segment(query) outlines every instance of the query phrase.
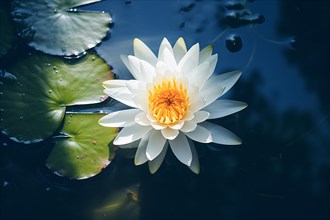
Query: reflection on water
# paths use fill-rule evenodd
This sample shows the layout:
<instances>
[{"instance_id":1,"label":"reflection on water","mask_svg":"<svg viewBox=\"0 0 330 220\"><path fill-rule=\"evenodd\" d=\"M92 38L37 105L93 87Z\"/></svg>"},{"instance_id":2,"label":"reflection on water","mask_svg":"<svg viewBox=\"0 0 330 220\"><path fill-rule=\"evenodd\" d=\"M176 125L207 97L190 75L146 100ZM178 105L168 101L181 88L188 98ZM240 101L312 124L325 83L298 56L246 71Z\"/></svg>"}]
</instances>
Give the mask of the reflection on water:
<instances>
[{"instance_id":1,"label":"reflection on water","mask_svg":"<svg viewBox=\"0 0 330 220\"><path fill-rule=\"evenodd\" d=\"M197 145L201 166L201 175L195 175L178 162L170 151L160 170L154 175L149 174L147 166L135 167L128 153L122 153L100 174L88 180L73 181L55 176L43 165L53 145L42 143L30 146L16 145L1 135L0 162L1 196L1 214L3 218L28 218L122 219L126 217L132 219L267 219L294 218L325 219L330 216L327 206L330 196L330 178L329 78L326 54L329 50L329 3L325 1L223 1L106 1L84 7L93 10L104 10L112 13L114 24L110 37L95 49L114 69L118 78L127 79L131 77L119 59L119 54L132 54L132 40L135 36L141 39L155 51L164 36L172 42L180 36L186 38L188 46L199 41L202 47L212 42L215 52L220 55L216 73L239 68L244 69L242 77L228 95L232 99L245 101L249 106L245 111L215 121L239 135L244 143L239 147ZM234 26L226 23L226 15L240 12L251 20L265 17L264 21ZM92 110L110 111L124 107L111 100L105 107L95 106ZM234 40L233 45L241 48L228 49L228 39Z\"/></svg>"}]
</instances>

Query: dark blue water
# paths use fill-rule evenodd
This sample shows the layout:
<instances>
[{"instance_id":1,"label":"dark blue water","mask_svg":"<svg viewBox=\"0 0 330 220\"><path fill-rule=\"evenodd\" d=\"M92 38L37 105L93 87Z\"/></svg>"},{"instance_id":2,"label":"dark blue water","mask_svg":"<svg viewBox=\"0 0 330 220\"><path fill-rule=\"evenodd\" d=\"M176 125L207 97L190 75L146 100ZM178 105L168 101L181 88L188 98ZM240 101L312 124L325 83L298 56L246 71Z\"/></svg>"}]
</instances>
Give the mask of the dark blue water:
<instances>
[{"instance_id":1,"label":"dark blue water","mask_svg":"<svg viewBox=\"0 0 330 220\"><path fill-rule=\"evenodd\" d=\"M226 97L248 103L248 108L237 114L215 121L240 135L244 143L238 147L197 145L202 172L197 176L175 159L170 150L159 172L153 175L148 172L147 165L135 167L128 152L119 151L114 161L100 174L90 179L77 181L58 177L46 168L44 164L52 146L51 142L32 145L18 145L1 136L1 158L0 169L1 191L1 219L328 219L330 215L330 130L329 119L330 111L328 54L330 50L330 1L274 1L217 1L213 0L177 1L144 0L116 1L107 0L83 8L94 10L110 12L114 20L109 37L94 49L113 67L118 78L127 79L131 77L119 58L119 54L133 54L132 39L138 37L156 52L163 37L174 43L178 37L183 37L189 47L198 41L202 47L212 44L219 57L216 73L239 69L244 70L241 78ZM108 110L115 108L109 105L101 108Z\"/></svg>"}]
</instances>

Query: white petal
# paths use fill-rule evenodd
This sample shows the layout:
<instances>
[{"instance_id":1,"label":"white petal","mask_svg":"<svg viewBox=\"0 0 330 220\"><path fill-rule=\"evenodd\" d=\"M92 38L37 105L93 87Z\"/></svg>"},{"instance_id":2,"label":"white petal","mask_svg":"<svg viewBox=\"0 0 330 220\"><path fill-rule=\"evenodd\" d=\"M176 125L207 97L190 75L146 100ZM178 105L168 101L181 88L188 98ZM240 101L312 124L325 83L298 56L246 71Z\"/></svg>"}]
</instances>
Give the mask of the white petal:
<instances>
[{"instance_id":1,"label":"white petal","mask_svg":"<svg viewBox=\"0 0 330 220\"><path fill-rule=\"evenodd\" d=\"M199 91L199 89L198 85L194 85L191 83L189 83L188 92L188 96L191 97L197 97L197 95Z\"/></svg>"},{"instance_id":2,"label":"white petal","mask_svg":"<svg viewBox=\"0 0 330 220\"><path fill-rule=\"evenodd\" d=\"M173 48L174 58L175 56L176 63L180 63L179 62L183 56L187 53L187 50L185 42L183 38L181 37L180 37L175 44Z\"/></svg>"},{"instance_id":3,"label":"white petal","mask_svg":"<svg viewBox=\"0 0 330 220\"><path fill-rule=\"evenodd\" d=\"M162 135L160 131L154 130L151 133L147 147L146 154L148 160L152 160L156 158L161 152L166 142L166 140Z\"/></svg>"},{"instance_id":4,"label":"white petal","mask_svg":"<svg viewBox=\"0 0 330 220\"><path fill-rule=\"evenodd\" d=\"M128 144L120 145L119 147L123 149L127 149L136 148L138 147L140 141L138 140L135 141Z\"/></svg>"},{"instance_id":5,"label":"white petal","mask_svg":"<svg viewBox=\"0 0 330 220\"><path fill-rule=\"evenodd\" d=\"M173 129L169 127L165 127L164 129L161 129L161 132L164 138L169 140L173 140L174 139L178 136L179 132L177 129Z\"/></svg>"},{"instance_id":6,"label":"white petal","mask_svg":"<svg viewBox=\"0 0 330 220\"><path fill-rule=\"evenodd\" d=\"M127 80L126 82L126 86L133 95L137 92L139 92L145 90L146 86L142 81L136 80Z\"/></svg>"},{"instance_id":7,"label":"white petal","mask_svg":"<svg viewBox=\"0 0 330 220\"><path fill-rule=\"evenodd\" d=\"M103 117L98 121L100 125L107 127L124 127L132 125L134 122L135 115L136 116L142 110L136 109L127 109L129 110L125 110L114 112L113 112Z\"/></svg>"},{"instance_id":8,"label":"white petal","mask_svg":"<svg viewBox=\"0 0 330 220\"><path fill-rule=\"evenodd\" d=\"M196 129L194 131L190 132L185 132L186 135L191 139L201 143L208 143L212 142L212 137L210 131L209 131L205 128L201 126L197 125Z\"/></svg>"},{"instance_id":9,"label":"white petal","mask_svg":"<svg viewBox=\"0 0 330 220\"><path fill-rule=\"evenodd\" d=\"M194 69L193 70L189 75L189 79L190 83L194 84L199 87L201 87L201 80L205 80L203 78L205 73L208 72L209 68L209 64L208 62L204 62L204 63L198 66Z\"/></svg>"},{"instance_id":10,"label":"white petal","mask_svg":"<svg viewBox=\"0 0 330 220\"><path fill-rule=\"evenodd\" d=\"M171 68L162 61L159 60L156 65L155 70L156 74L157 73L154 78L153 81L154 84L159 82L160 80L160 82L165 78L170 78L170 76L166 76L173 71L173 68Z\"/></svg>"},{"instance_id":11,"label":"white petal","mask_svg":"<svg viewBox=\"0 0 330 220\"><path fill-rule=\"evenodd\" d=\"M164 62L164 60L167 58L163 56L165 55L164 52L166 48L170 54L172 54L173 57L173 50L171 45L167 39L165 38L164 37L160 45L158 55L158 60L160 60Z\"/></svg>"},{"instance_id":12,"label":"white petal","mask_svg":"<svg viewBox=\"0 0 330 220\"><path fill-rule=\"evenodd\" d=\"M203 122L204 121L208 119L210 115L210 113L206 111L197 111L199 112L195 112L194 115L193 121L197 123Z\"/></svg>"},{"instance_id":13,"label":"white petal","mask_svg":"<svg viewBox=\"0 0 330 220\"><path fill-rule=\"evenodd\" d=\"M200 124L210 131L212 136L212 142L219 144L228 145L238 145L242 143L241 139L235 135L235 134L228 130L222 127L212 123L208 122L204 122Z\"/></svg>"},{"instance_id":14,"label":"white petal","mask_svg":"<svg viewBox=\"0 0 330 220\"><path fill-rule=\"evenodd\" d=\"M233 86L241 75L242 72L240 71L234 71L226 73L210 78L204 85L203 88L207 88L216 86L225 88L222 94L223 95Z\"/></svg>"},{"instance_id":15,"label":"white petal","mask_svg":"<svg viewBox=\"0 0 330 220\"><path fill-rule=\"evenodd\" d=\"M149 132L144 136L142 137L140 141L136 152L134 161L135 165L140 165L148 161L146 154L147 145L149 140L150 134L150 132Z\"/></svg>"},{"instance_id":16,"label":"white petal","mask_svg":"<svg viewBox=\"0 0 330 220\"><path fill-rule=\"evenodd\" d=\"M175 72L177 64L174 57L172 52L167 48L166 48L162 51L161 58L160 56L159 60L165 63L168 68L169 68L171 72Z\"/></svg>"},{"instance_id":17,"label":"white petal","mask_svg":"<svg viewBox=\"0 0 330 220\"><path fill-rule=\"evenodd\" d=\"M184 164L188 166L190 166L192 161L192 153L190 147L190 146L186 137L183 133L180 133L174 140L170 140L169 143L172 150L175 156Z\"/></svg>"},{"instance_id":18,"label":"white petal","mask_svg":"<svg viewBox=\"0 0 330 220\"><path fill-rule=\"evenodd\" d=\"M199 45L198 43L189 49L189 50L182 58L178 64L178 68L179 72L180 72L187 75L195 68L197 67L199 59Z\"/></svg>"},{"instance_id":19,"label":"white petal","mask_svg":"<svg viewBox=\"0 0 330 220\"><path fill-rule=\"evenodd\" d=\"M183 126L180 130L180 131L185 132L190 132L196 129L197 125L197 123L193 121L185 121L185 122Z\"/></svg>"},{"instance_id":20,"label":"white petal","mask_svg":"<svg viewBox=\"0 0 330 220\"><path fill-rule=\"evenodd\" d=\"M127 80L106 80L108 81L104 81L102 84L104 88L111 88L126 87Z\"/></svg>"},{"instance_id":21,"label":"white petal","mask_svg":"<svg viewBox=\"0 0 330 220\"><path fill-rule=\"evenodd\" d=\"M216 100L208 106L203 109L203 111L206 111L210 113L210 115L209 119L224 117L231 114L238 112L247 107L247 104L243 102L236 101L230 100Z\"/></svg>"},{"instance_id":22,"label":"white petal","mask_svg":"<svg viewBox=\"0 0 330 220\"><path fill-rule=\"evenodd\" d=\"M204 73L200 75L200 86L201 88L204 84L210 77L213 73L215 69L218 59L218 55L216 54L214 55L213 55L208 59L206 60L208 61L204 62L209 64L208 68L209 67Z\"/></svg>"},{"instance_id":23,"label":"white petal","mask_svg":"<svg viewBox=\"0 0 330 220\"><path fill-rule=\"evenodd\" d=\"M150 111L149 110L148 101L147 91L145 90L143 90L137 93L138 94L133 95L133 101L137 107L138 108L146 112Z\"/></svg>"},{"instance_id":24,"label":"white petal","mask_svg":"<svg viewBox=\"0 0 330 220\"><path fill-rule=\"evenodd\" d=\"M141 73L144 79L144 82L152 82L153 78L155 74L155 67L150 64L149 63L142 60L141 63Z\"/></svg>"},{"instance_id":25,"label":"white petal","mask_svg":"<svg viewBox=\"0 0 330 220\"><path fill-rule=\"evenodd\" d=\"M147 117L145 112L141 112L135 115L135 119L134 119L136 123L142 125L142 126L146 126L150 125L150 121Z\"/></svg>"},{"instance_id":26,"label":"white petal","mask_svg":"<svg viewBox=\"0 0 330 220\"><path fill-rule=\"evenodd\" d=\"M154 54L150 49L149 47L145 45L142 41L137 38L135 38L133 43L134 49L134 53L136 57L142 60L144 60L154 66L155 66L157 61L157 57Z\"/></svg>"},{"instance_id":27,"label":"white petal","mask_svg":"<svg viewBox=\"0 0 330 220\"><path fill-rule=\"evenodd\" d=\"M157 157L153 160L148 162L149 169L150 173L154 174L159 168L161 165L165 157L167 151L168 145L168 143L166 143L162 151L159 155L158 157Z\"/></svg>"},{"instance_id":28,"label":"white petal","mask_svg":"<svg viewBox=\"0 0 330 220\"><path fill-rule=\"evenodd\" d=\"M213 47L210 45L204 48L204 49L200 51L199 60L199 64L201 64L207 60L212 54L213 50Z\"/></svg>"},{"instance_id":29,"label":"white petal","mask_svg":"<svg viewBox=\"0 0 330 220\"><path fill-rule=\"evenodd\" d=\"M190 170L192 170L195 174L199 174L200 170L199 160L198 156L194 143L189 139L188 139L190 146L192 154L192 161L190 167L189 165Z\"/></svg>"},{"instance_id":30,"label":"white petal","mask_svg":"<svg viewBox=\"0 0 330 220\"><path fill-rule=\"evenodd\" d=\"M199 96L204 97L206 101L205 100L205 105L203 107L207 106L213 102L222 95L225 88L215 84L213 84L213 85L206 88L200 91Z\"/></svg>"},{"instance_id":31,"label":"white petal","mask_svg":"<svg viewBox=\"0 0 330 220\"><path fill-rule=\"evenodd\" d=\"M129 71L131 74L132 72L129 60L128 61L128 56L124 55L120 55L120 57L122 61L125 65Z\"/></svg>"},{"instance_id":32,"label":"white petal","mask_svg":"<svg viewBox=\"0 0 330 220\"><path fill-rule=\"evenodd\" d=\"M206 98L203 97L199 95L198 96L193 98L193 102L191 103L190 110L193 114L194 113L199 110L205 107L206 102Z\"/></svg>"},{"instance_id":33,"label":"white petal","mask_svg":"<svg viewBox=\"0 0 330 220\"><path fill-rule=\"evenodd\" d=\"M184 124L184 121L181 121L176 124L174 125L169 125L170 128L178 130L179 129L181 129Z\"/></svg>"},{"instance_id":34,"label":"white petal","mask_svg":"<svg viewBox=\"0 0 330 220\"><path fill-rule=\"evenodd\" d=\"M132 76L133 74L134 78L139 80L144 81L144 79L141 73L141 66L140 66L141 64L140 59L136 58L138 57L133 56L129 55L131 56L128 56L128 59L130 64L131 70L130 69Z\"/></svg>"},{"instance_id":35,"label":"white petal","mask_svg":"<svg viewBox=\"0 0 330 220\"><path fill-rule=\"evenodd\" d=\"M186 112L186 114L184 118L185 121L189 121L193 119L194 117L194 115L190 109Z\"/></svg>"},{"instance_id":36,"label":"white petal","mask_svg":"<svg viewBox=\"0 0 330 220\"><path fill-rule=\"evenodd\" d=\"M115 145L122 145L130 143L143 137L151 128L150 126L142 126L137 124L133 124L133 125L126 127L123 128L118 134L113 143Z\"/></svg>"},{"instance_id":37,"label":"white petal","mask_svg":"<svg viewBox=\"0 0 330 220\"><path fill-rule=\"evenodd\" d=\"M151 121L151 125L155 130L159 130L167 128L166 127L166 126L161 124L156 121ZM150 120L149 116L148 119Z\"/></svg>"},{"instance_id":38,"label":"white petal","mask_svg":"<svg viewBox=\"0 0 330 220\"><path fill-rule=\"evenodd\" d=\"M118 101L123 103L124 104L132 107L137 108L137 106L134 102L133 100L133 96L131 92L129 91L127 87L116 87L118 88L113 88L105 89L104 92L106 94L112 98Z\"/></svg>"}]
</instances>

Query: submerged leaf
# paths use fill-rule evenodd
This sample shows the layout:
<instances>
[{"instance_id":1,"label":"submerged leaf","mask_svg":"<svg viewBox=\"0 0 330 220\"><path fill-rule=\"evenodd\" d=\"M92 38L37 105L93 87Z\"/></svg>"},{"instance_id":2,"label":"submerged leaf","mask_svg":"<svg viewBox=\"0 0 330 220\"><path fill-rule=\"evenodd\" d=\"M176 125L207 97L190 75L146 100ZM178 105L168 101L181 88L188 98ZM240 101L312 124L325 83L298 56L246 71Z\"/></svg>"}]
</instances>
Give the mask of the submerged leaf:
<instances>
[{"instance_id":1,"label":"submerged leaf","mask_svg":"<svg viewBox=\"0 0 330 220\"><path fill-rule=\"evenodd\" d=\"M99 0L73 0L69 1L65 0L14 0L12 4L14 21L18 24L19 35L27 41L29 45L40 51L50 54L64 56L78 55L88 49L90 49L97 45L107 34L109 30L109 26L111 22L111 18L110 14L102 12L83 11L72 8L101 1Z\"/></svg>"},{"instance_id":2,"label":"submerged leaf","mask_svg":"<svg viewBox=\"0 0 330 220\"><path fill-rule=\"evenodd\" d=\"M98 120L105 115L99 114L87 114L76 113L72 114L66 114L64 124L61 133L68 137L56 140L56 143L49 156L46 163L47 167L52 170L55 174L68 177L72 179L83 179L91 177L97 174L110 163L114 156L114 146L112 145L112 141L115 137L118 131L116 128L106 128L98 124Z\"/></svg>"},{"instance_id":3,"label":"submerged leaf","mask_svg":"<svg viewBox=\"0 0 330 220\"><path fill-rule=\"evenodd\" d=\"M64 117L66 106L97 103L101 102L104 98L101 84L105 80L112 79L112 73L107 64L99 57L94 54L88 54L74 63L70 64L59 58L41 54L34 54L17 61L13 66L12 65L0 80L0 128L1 132L7 135L12 139L18 142L28 143L41 141L50 136L58 129Z\"/></svg>"}]
</instances>

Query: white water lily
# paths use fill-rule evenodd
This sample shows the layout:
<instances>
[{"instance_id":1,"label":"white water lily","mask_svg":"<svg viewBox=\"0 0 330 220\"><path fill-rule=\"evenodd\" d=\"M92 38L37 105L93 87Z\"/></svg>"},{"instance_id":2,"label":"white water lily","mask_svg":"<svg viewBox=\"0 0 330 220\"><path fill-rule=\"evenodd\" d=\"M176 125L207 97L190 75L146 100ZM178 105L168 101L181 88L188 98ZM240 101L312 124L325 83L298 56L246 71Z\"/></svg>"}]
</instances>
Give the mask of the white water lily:
<instances>
[{"instance_id":1,"label":"white water lily","mask_svg":"<svg viewBox=\"0 0 330 220\"><path fill-rule=\"evenodd\" d=\"M234 134L221 126L205 121L209 119L220 118L237 112L248 106L244 102L218 99L232 87L241 75L241 71L234 71L212 77L218 58L217 54L212 55L212 47L209 46L200 51L199 44L195 44L187 51L186 45L183 38L179 38L173 48L165 37L159 47L158 58L140 39L134 39L134 56L121 56L124 63L135 79L131 80L110 80L103 83L107 95L131 107L131 109L113 112L98 120L101 125L109 127L123 127L113 143L123 148L137 147L134 164L139 165L148 161L150 173L155 173L161 165L169 146L179 161L186 165L195 173L199 173L199 159L193 141L204 143L212 143L230 145L236 145L241 144L241 140Z\"/></svg>"}]
</instances>

